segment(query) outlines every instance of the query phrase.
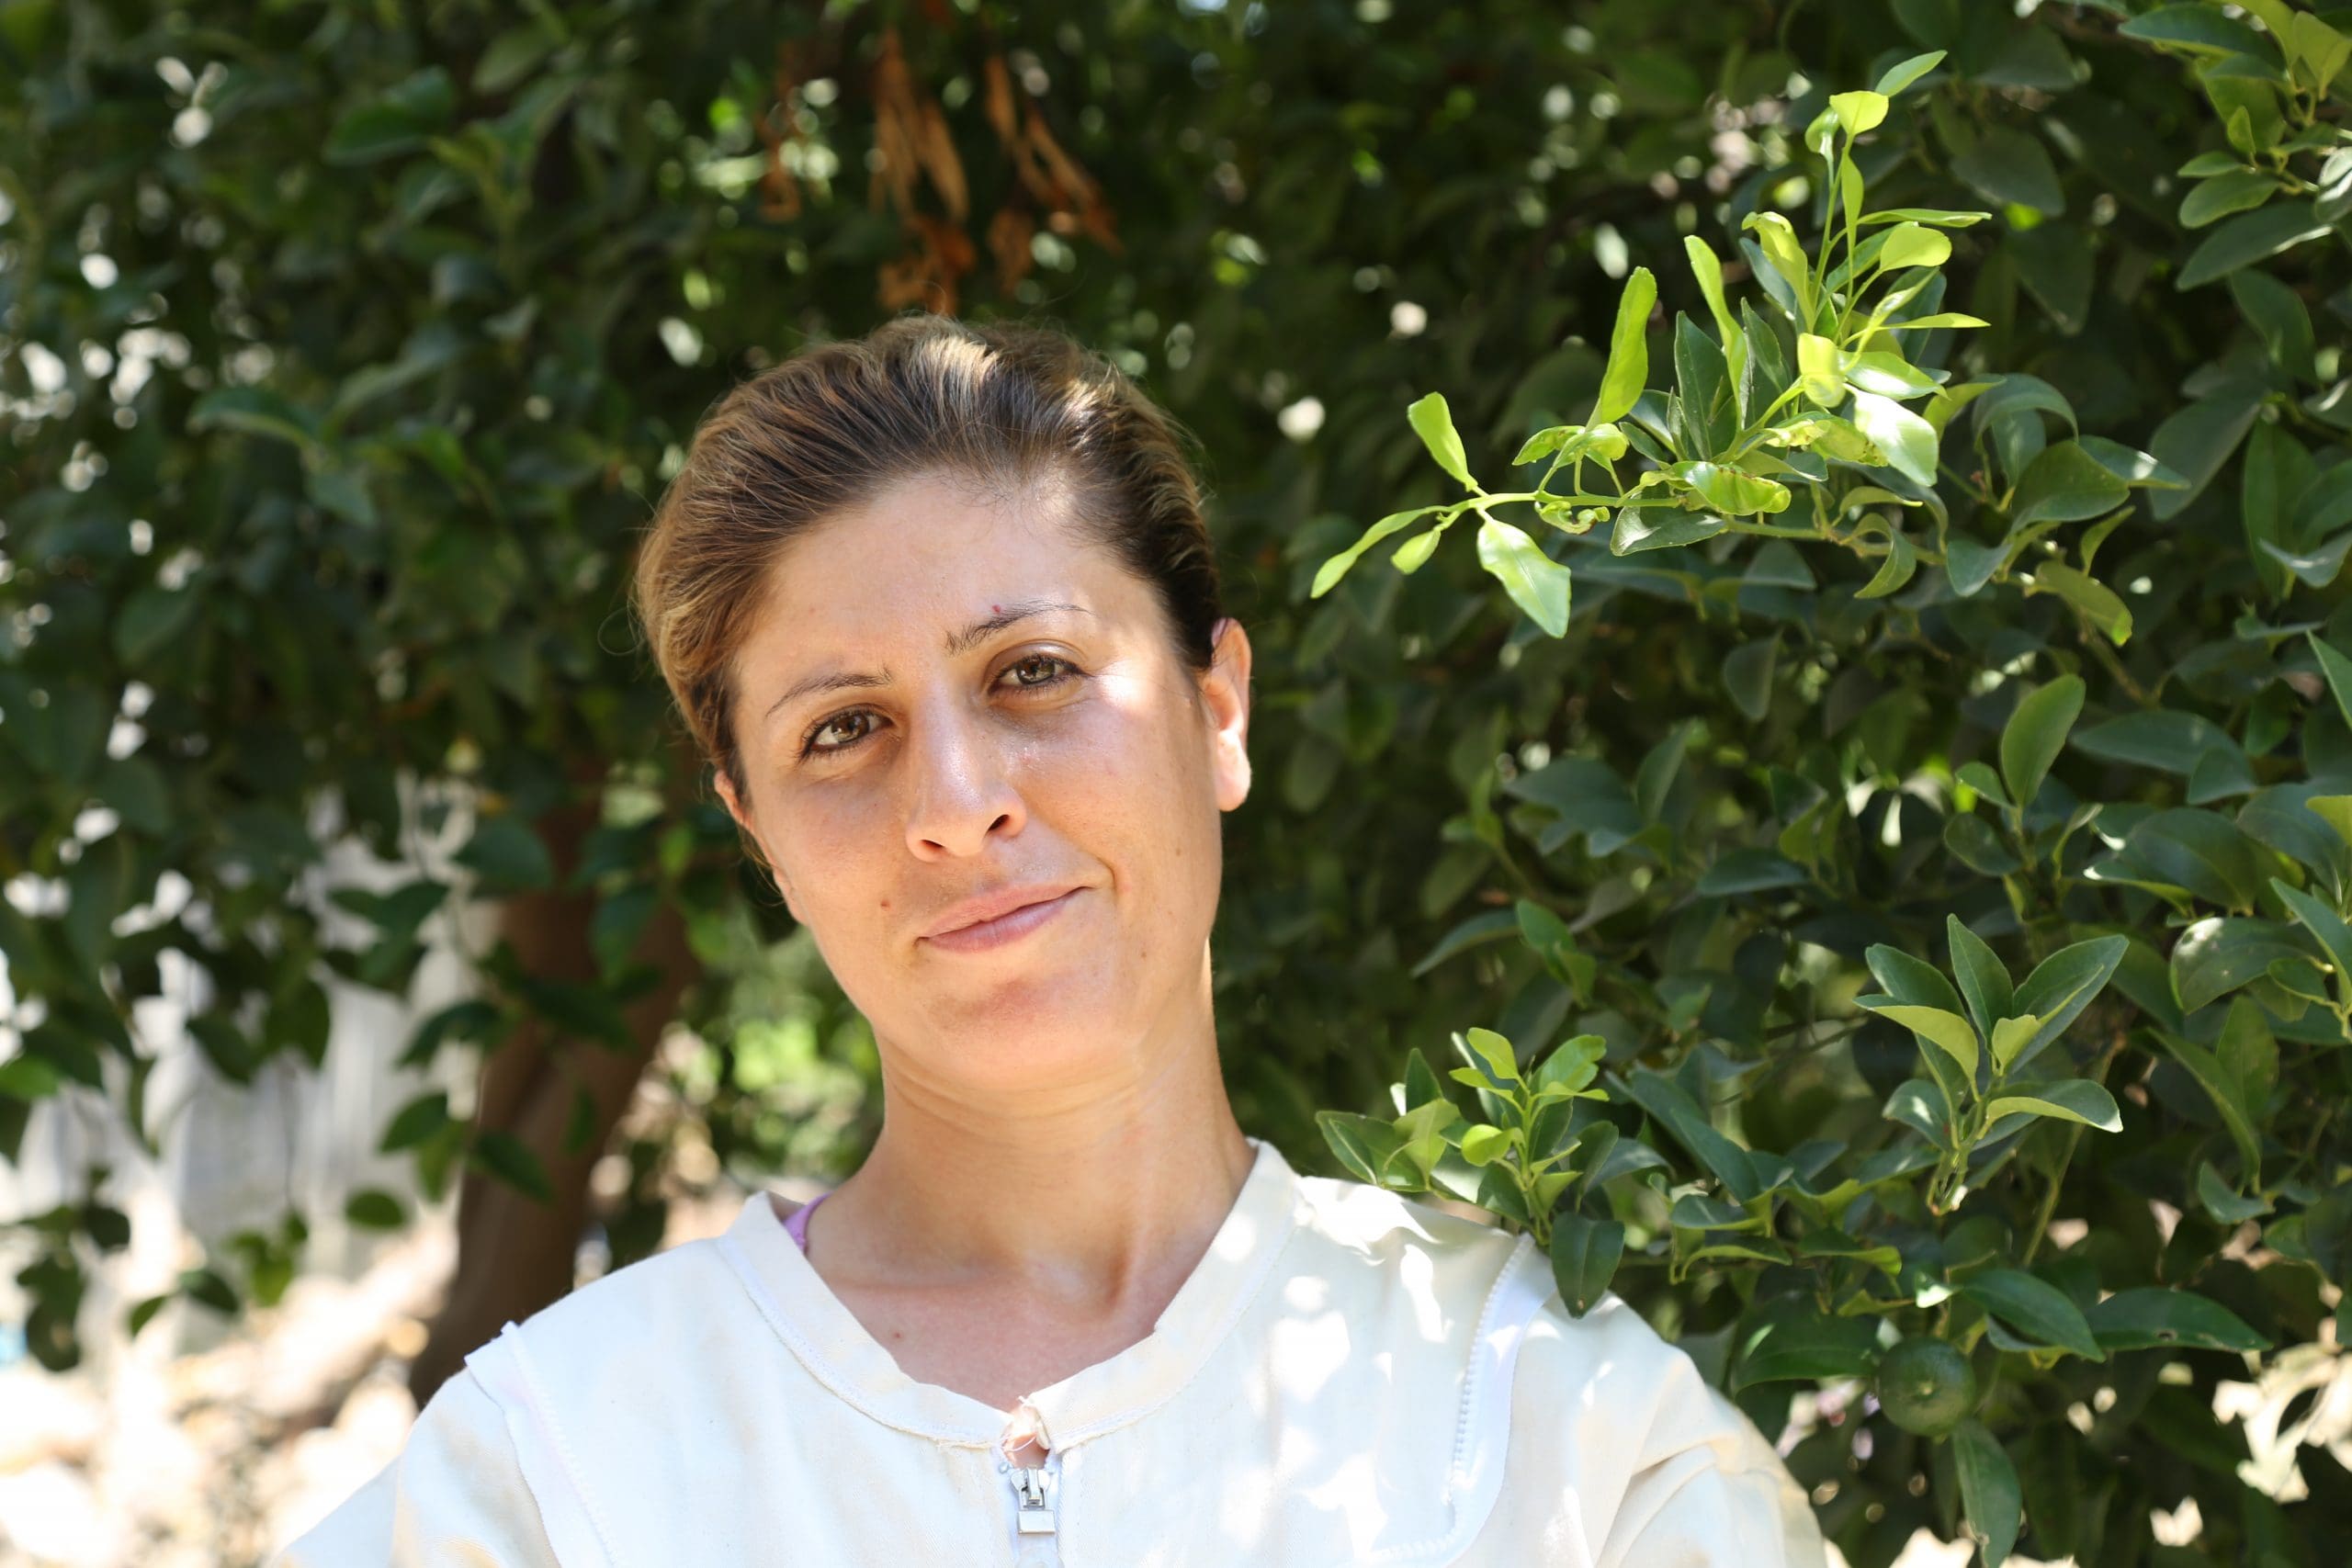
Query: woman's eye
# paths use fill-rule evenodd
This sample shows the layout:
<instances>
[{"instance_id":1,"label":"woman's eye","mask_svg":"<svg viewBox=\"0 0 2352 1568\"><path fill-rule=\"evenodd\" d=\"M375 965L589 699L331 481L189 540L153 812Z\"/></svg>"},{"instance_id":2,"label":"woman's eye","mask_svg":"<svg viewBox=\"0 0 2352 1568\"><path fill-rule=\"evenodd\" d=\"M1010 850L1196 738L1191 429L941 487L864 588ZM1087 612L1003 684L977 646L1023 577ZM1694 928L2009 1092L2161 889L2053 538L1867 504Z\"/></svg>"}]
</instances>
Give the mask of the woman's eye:
<instances>
[{"instance_id":1,"label":"woman's eye","mask_svg":"<svg viewBox=\"0 0 2352 1568\"><path fill-rule=\"evenodd\" d=\"M1048 655L1032 655L1025 657L1008 668L1006 673L1013 677L1012 683L1018 687L1035 688L1055 683L1069 667L1065 660ZM1034 671L1040 668L1047 672L1041 678L1026 678L1022 672Z\"/></svg>"},{"instance_id":2,"label":"woman's eye","mask_svg":"<svg viewBox=\"0 0 2352 1568\"><path fill-rule=\"evenodd\" d=\"M876 716L870 710L858 709L827 717L810 728L804 737L800 753L803 759L842 754L855 748L873 732ZM1068 660L1050 655L1032 654L1006 667L999 679L1010 691L1031 692L1055 687L1075 677L1075 668Z\"/></svg>"}]
</instances>

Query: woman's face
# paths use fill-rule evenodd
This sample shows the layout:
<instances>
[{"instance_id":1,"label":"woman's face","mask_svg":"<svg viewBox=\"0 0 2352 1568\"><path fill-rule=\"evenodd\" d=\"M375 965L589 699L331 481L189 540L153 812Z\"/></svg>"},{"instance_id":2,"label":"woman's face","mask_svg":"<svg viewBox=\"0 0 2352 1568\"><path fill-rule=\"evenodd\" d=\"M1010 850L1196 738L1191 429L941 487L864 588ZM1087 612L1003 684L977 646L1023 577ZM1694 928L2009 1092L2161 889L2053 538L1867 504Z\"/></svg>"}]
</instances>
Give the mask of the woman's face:
<instances>
[{"instance_id":1,"label":"woman's face","mask_svg":"<svg viewBox=\"0 0 2352 1568\"><path fill-rule=\"evenodd\" d=\"M719 782L728 807L758 840L797 919L809 927L831 969L900 1069L969 1087L1057 1083L1067 1088L1109 1051L1151 1051L1164 1032L1206 1021L1206 951L1221 876L1220 815L1246 798L1249 641L1235 620L1219 623L1213 670L1197 675L1178 655L1155 591L1070 525L1072 496L1052 485L993 502L963 480L931 475L901 483L799 536L779 553L754 629L738 654L735 719L749 798ZM972 899L1054 899L973 929Z\"/></svg>"}]
</instances>

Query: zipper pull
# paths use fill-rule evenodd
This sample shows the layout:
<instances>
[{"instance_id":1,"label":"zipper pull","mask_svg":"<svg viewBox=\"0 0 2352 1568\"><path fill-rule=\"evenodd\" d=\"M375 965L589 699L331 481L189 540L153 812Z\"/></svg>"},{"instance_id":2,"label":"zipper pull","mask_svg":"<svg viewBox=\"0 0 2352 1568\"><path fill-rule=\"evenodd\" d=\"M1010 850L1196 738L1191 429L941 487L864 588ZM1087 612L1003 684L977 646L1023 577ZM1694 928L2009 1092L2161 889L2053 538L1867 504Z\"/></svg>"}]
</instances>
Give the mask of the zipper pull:
<instances>
[{"instance_id":1,"label":"zipper pull","mask_svg":"<svg viewBox=\"0 0 2352 1568\"><path fill-rule=\"evenodd\" d=\"M1023 1407L1000 1440L1000 1471L1006 1473L1016 1496L1016 1568L1059 1568L1055 1507L1047 1494L1047 1467L1058 1468L1058 1452L1047 1449L1035 1408ZM1014 1455L1034 1448L1045 1450L1045 1464L1026 1465L1014 1462Z\"/></svg>"},{"instance_id":2,"label":"zipper pull","mask_svg":"<svg viewBox=\"0 0 2352 1568\"><path fill-rule=\"evenodd\" d=\"M1055 1514L1046 1488L1046 1468L1012 1466L1007 1468L1018 1505L1016 1568L1059 1568Z\"/></svg>"}]
</instances>

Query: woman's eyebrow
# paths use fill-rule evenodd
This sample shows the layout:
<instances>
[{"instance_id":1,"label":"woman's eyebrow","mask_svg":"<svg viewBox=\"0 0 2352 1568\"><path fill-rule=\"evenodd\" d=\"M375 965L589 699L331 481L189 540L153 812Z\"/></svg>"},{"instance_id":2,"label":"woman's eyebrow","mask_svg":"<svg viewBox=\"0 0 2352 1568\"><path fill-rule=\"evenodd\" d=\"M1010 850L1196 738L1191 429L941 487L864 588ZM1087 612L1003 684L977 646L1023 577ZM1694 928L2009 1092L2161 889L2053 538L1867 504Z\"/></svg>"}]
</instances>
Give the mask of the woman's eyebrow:
<instances>
[{"instance_id":1,"label":"woman's eyebrow","mask_svg":"<svg viewBox=\"0 0 2352 1568\"><path fill-rule=\"evenodd\" d=\"M1010 626L1036 615L1057 611L1091 615L1084 606L1064 602L1035 600L1016 602L996 609L994 614L958 631L951 632L945 640L945 649L951 656L964 653L988 637ZM845 689L866 689L888 684L892 678L887 667L877 673L827 671L807 676L781 694L763 716L763 722L793 701L807 695Z\"/></svg>"}]
</instances>

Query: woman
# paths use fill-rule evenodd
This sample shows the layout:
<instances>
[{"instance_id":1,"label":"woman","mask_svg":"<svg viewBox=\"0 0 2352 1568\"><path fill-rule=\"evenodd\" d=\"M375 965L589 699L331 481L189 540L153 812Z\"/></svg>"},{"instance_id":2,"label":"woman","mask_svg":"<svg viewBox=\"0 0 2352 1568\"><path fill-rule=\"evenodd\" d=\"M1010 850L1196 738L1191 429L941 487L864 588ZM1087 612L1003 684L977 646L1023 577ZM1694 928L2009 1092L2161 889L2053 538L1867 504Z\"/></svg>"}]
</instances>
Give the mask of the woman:
<instances>
[{"instance_id":1,"label":"woman","mask_svg":"<svg viewBox=\"0 0 2352 1568\"><path fill-rule=\"evenodd\" d=\"M1806 1499L1757 1428L1618 1297L1571 1319L1531 1240L1356 1182L1298 1175L1272 1144L1243 1134L1224 1094L1211 1002L1210 933L1220 886L1220 818L1248 796L1250 641L1225 614L1198 491L1169 419L1115 368L1052 331L913 316L803 354L738 388L707 417L642 547L635 592L652 650L744 835L875 1032L886 1121L862 1168L806 1209L755 1193L726 1233L620 1269L501 1334L431 1399L400 1458L288 1552L288 1568L372 1563L1167 1564L1818 1565L1825 1552Z\"/></svg>"}]
</instances>

